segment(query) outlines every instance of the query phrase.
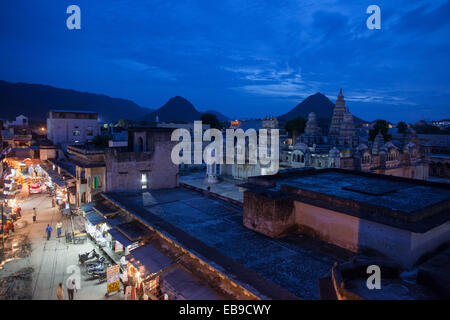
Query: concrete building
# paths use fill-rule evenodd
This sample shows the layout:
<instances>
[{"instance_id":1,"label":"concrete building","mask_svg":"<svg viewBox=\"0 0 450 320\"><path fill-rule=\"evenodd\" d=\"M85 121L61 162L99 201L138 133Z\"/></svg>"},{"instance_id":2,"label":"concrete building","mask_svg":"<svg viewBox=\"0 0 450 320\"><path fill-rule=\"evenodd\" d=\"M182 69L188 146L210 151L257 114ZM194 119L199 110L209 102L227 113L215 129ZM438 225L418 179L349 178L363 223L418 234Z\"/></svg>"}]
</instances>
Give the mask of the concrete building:
<instances>
[{"instance_id":1,"label":"concrete building","mask_svg":"<svg viewBox=\"0 0 450 320\"><path fill-rule=\"evenodd\" d=\"M356 253L371 251L377 253L406 268L410 268L422 258L450 240L450 185L339 169L301 169L299 170L287 170L276 175L250 178L245 187L244 199L243 222L246 227L270 237L276 238L295 232L306 234Z\"/></svg>"},{"instance_id":2,"label":"concrete building","mask_svg":"<svg viewBox=\"0 0 450 320\"><path fill-rule=\"evenodd\" d=\"M23 126L27 126L29 125L29 121L28 117L27 117L23 115L18 115L15 120L5 122L5 125L8 129L8 127Z\"/></svg>"},{"instance_id":3,"label":"concrete building","mask_svg":"<svg viewBox=\"0 0 450 320\"><path fill-rule=\"evenodd\" d=\"M1 133L3 143L12 148L27 148L31 146L32 136L31 127L30 129L28 118L22 115L18 115L14 121L4 121L2 126Z\"/></svg>"},{"instance_id":4,"label":"concrete building","mask_svg":"<svg viewBox=\"0 0 450 320\"><path fill-rule=\"evenodd\" d=\"M116 147L108 148L91 145L73 145L67 147L67 153L74 155L69 159L76 167L76 178L77 206L93 201L101 192L116 191L127 191L152 190L164 188L173 188L178 186L178 167L171 162L171 152L175 142L171 141L171 129L161 128L129 128L127 147Z\"/></svg>"},{"instance_id":5,"label":"concrete building","mask_svg":"<svg viewBox=\"0 0 450 320\"><path fill-rule=\"evenodd\" d=\"M124 191L155 190L165 188L173 188L178 186L178 166L173 164L171 160L171 153L173 146L177 143L171 141L171 135L172 129L164 128L142 128L130 128L128 132L128 148L109 148L105 150L105 162L107 174L107 185L106 187L108 191Z\"/></svg>"},{"instance_id":6,"label":"concrete building","mask_svg":"<svg viewBox=\"0 0 450 320\"><path fill-rule=\"evenodd\" d=\"M64 147L68 145L79 144L81 145L92 140L95 136L99 134L98 114L96 112L86 111L60 110L50 110L47 115L47 138L52 141L56 145L61 145Z\"/></svg>"}]
</instances>

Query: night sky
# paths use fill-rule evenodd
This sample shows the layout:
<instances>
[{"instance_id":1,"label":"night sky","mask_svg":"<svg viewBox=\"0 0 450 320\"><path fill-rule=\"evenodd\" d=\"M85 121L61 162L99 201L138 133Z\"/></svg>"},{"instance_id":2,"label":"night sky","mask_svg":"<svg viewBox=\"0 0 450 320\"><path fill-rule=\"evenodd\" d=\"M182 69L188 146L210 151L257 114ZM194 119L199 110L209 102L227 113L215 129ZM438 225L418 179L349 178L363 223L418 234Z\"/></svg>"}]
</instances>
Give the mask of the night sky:
<instances>
[{"instance_id":1,"label":"night sky","mask_svg":"<svg viewBox=\"0 0 450 320\"><path fill-rule=\"evenodd\" d=\"M38 83L130 99L144 107L158 108L172 96L181 95L188 99L200 110L214 109L232 117L260 117L270 113L278 116L288 111L310 94L322 92L334 102L341 86L351 112L367 121L382 118L389 121L450 118L450 1L373 0L367 1L285 1L239 0L203 1L73 0L2 0L0 4L0 79L15 82ZM67 30L66 25L66 9L71 3L81 7L81 30ZM368 30L366 26L366 7L376 3L381 9L381 30Z\"/></svg>"}]
</instances>

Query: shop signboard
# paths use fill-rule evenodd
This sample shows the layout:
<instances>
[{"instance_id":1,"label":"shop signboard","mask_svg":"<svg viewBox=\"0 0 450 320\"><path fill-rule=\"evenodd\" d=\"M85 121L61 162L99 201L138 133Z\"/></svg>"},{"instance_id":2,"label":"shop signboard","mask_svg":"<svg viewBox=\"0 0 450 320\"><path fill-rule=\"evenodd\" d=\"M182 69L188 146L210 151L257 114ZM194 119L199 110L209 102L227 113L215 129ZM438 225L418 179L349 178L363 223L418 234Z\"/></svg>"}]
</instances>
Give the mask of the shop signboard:
<instances>
[{"instance_id":1,"label":"shop signboard","mask_svg":"<svg viewBox=\"0 0 450 320\"><path fill-rule=\"evenodd\" d=\"M115 266L108 267L107 270L107 293L110 293L115 292L120 290L120 275L119 277L120 270L120 266L118 265L113 265Z\"/></svg>"},{"instance_id":2,"label":"shop signboard","mask_svg":"<svg viewBox=\"0 0 450 320\"><path fill-rule=\"evenodd\" d=\"M119 241L115 241L115 252L122 252L124 248L122 244Z\"/></svg>"}]
</instances>

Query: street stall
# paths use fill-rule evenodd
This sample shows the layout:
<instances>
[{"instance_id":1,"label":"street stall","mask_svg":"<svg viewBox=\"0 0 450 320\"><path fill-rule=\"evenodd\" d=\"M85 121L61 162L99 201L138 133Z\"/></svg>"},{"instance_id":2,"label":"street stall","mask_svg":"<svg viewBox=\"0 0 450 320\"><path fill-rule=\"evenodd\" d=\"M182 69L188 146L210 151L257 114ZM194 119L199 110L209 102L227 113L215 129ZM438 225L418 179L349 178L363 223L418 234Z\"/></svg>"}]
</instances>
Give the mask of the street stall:
<instances>
[{"instance_id":1,"label":"street stall","mask_svg":"<svg viewBox=\"0 0 450 320\"><path fill-rule=\"evenodd\" d=\"M66 174L61 174L56 171L55 165L51 165L46 162L40 165L41 171L40 169L39 174L45 178L44 183L48 187L49 192L52 196L52 206L58 206L62 215L70 215L75 208L75 197L70 197L70 187L67 185L73 180L72 177Z\"/></svg>"},{"instance_id":2,"label":"street stall","mask_svg":"<svg viewBox=\"0 0 450 320\"><path fill-rule=\"evenodd\" d=\"M159 251L156 247L149 243L131 251L130 254L126 256L128 263L126 278L127 281L124 281L124 286L131 296L131 299L136 300L151 298L153 300L163 296L160 287L160 277L159 273L175 265L171 259Z\"/></svg>"},{"instance_id":3,"label":"street stall","mask_svg":"<svg viewBox=\"0 0 450 320\"><path fill-rule=\"evenodd\" d=\"M107 233L108 227L106 224L106 219L93 210L85 214L86 221L85 222L85 229L87 234L90 235L93 240L101 247L106 246L109 240L108 238L109 234Z\"/></svg>"}]
</instances>

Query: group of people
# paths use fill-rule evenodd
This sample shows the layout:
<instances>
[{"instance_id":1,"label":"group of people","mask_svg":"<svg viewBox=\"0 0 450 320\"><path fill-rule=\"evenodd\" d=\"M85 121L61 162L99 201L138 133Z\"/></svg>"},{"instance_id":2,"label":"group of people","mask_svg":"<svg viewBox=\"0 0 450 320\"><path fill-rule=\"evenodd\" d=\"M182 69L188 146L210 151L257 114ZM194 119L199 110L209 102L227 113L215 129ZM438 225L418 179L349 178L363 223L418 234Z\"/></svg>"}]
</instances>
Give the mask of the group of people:
<instances>
[{"instance_id":1,"label":"group of people","mask_svg":"<svg viewBox=\"0 0 450 320\"><path fill-rule=\"evenodd\" d=\"M62 222L60 221L58 221L56 225L57 235L58 239L59 238L61 237L62 227ZM49 223L46 228L47 238L47 240L49 240L51 236L51 232L53 231L53 228L52 228Z\"/></svg>"},{"instance_id":2,"label":"group of people","mask_svg":"<svg viewBox=\"0 0 450 320\"><path fill-rule=\"evenodd\" d=\"M77 289L75 280L74 280L69 277L66 282L66 284L68 295L69 300L73 300L74 298L74 293ZM59 300L64 300L64 289L62 283L59 283L56 294L58 299Z\"/></svg>"},{"instance_id":3,"label":"group of people","mask_svg":"<svg viewBox=\"0 0 450 320\"><path fill-rule=\"evenodd\" d=\"M58 221L56 225L57 235L58 239L61 235L62 229L62 222L60 221ZM50 225L51 224L47 224L46 231L45 229L47 236L47 240L50 240L53 229ZM36 208L33 208L32 219L33 217L33 223L35 223L37 219L37 213Z\"/></svg>"}]
</instances>

